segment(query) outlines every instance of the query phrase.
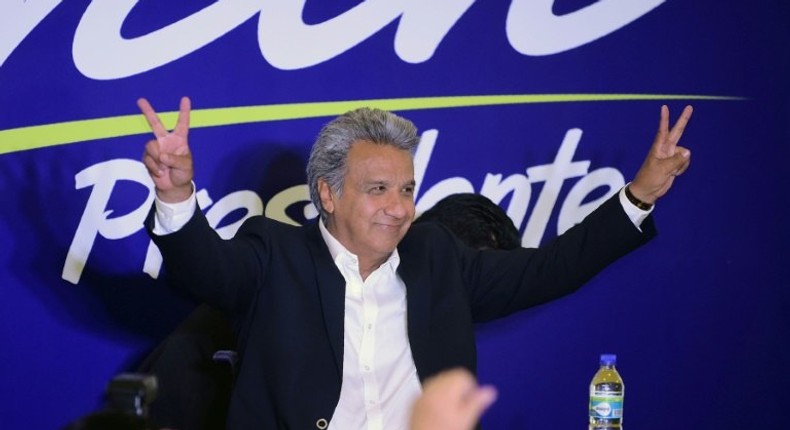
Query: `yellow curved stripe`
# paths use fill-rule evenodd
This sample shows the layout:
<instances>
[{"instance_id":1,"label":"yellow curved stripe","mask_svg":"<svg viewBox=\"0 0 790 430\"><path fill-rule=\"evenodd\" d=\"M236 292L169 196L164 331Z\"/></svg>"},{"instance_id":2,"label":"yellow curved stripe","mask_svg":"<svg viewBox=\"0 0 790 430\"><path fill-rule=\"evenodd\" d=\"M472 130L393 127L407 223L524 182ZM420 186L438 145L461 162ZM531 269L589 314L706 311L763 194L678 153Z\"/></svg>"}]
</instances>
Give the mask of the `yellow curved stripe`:
<instances>
[{"instance_id":1,"label":"yellow curved stripe","mask_svg":"<svg viewBox=\"0 0 790 430\"><path fill-rule=\"evenodd\" d=\"M370 106L392 111L400 111L481 106L528 104L535 103L625 101L648 100L745 100L741 97L698 95L634 94L537 94L533 95L502 95L430 97L301 103L205 109L199 109L191 111L191 129L195 128L331 116L336 116L353 109L364 106ZM150 129L141 114L72 121L0 130L0 154L9 153L93 140L149 133ZM163 124L174 125L177 117L177 111L159 113Z\"/></svg>"}]
</instances>

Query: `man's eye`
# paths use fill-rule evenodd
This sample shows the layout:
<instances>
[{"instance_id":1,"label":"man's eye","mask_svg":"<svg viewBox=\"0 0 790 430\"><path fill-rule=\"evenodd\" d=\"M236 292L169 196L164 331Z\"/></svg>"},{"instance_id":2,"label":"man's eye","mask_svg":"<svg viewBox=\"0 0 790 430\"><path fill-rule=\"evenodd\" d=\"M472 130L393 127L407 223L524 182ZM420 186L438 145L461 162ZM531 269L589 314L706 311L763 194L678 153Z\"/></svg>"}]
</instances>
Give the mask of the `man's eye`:
<instances>
[{"instance_id":1,"label":"man's eye","mask_svg":"<svg viewBox=\"0 0 790 430\"><path fill-rule=\"evenodd\" d=\"M412 186L408 186L410 187L406 187L403 189L403 193L408 194L413 194L414 192L414 187Z\"/></svg>"},{"instance_id":2,"label":"man's eye","mask_svg":"<svg viewBox=\"0 0 790 430\"><path fill-rule=\"evenodd\" d=\"M386 186L382 185L380 185L371 188L371 192L376 193L383 193L385 190L386 192Z\"/></svg>"}]
</instances>

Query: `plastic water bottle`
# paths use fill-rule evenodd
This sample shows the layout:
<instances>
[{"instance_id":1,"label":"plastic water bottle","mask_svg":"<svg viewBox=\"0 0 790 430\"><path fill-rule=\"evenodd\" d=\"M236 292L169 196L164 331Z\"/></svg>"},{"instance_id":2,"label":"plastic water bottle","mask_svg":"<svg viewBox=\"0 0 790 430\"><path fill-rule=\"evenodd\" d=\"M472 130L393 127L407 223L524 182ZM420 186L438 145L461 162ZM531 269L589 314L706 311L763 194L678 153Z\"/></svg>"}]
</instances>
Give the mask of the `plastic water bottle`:
<instances>
[{"instance_id":1,"label":"plastic water bottle","mask_svg":"<svg viewBox=\"0 0 790 430\"><path fill-rule=\"evenodd\" d=\"M589 430L622 429L624 390L624 383L616 368L616 355L603 353L600 357L600 367L592 379L590 386L589 419Z\"/></svg>"}]
</instances>

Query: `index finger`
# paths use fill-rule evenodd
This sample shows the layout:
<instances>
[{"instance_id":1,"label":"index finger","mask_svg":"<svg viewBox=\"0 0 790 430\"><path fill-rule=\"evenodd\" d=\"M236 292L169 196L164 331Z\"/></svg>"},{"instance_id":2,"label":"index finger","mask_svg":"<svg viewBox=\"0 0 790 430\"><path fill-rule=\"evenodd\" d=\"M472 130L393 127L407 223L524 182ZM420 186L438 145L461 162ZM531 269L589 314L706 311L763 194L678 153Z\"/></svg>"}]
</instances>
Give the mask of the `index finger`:
<instances>
[{"instance_id":1,"label":"index finger","mask_svg":"<svg viewBox=\"0 0 790 430\"><path fill-rule=\"evenodd\" d=\"M660 109L660 118L658 132L659 135L668 133L669 127L669 110L667 105L662 105Z\"/></svg>"},{"instance_id":2,"label":"index finger","mask_svg":"<svg viewBox=\"0 0 790 430\"><path fill-rule=\"evenodd\" d=\"M476 419L492 404L495 402L498 394L496 389L492 386L482 386L480 387L476 387L474 391L467 397L465 411L470 414L469 418Z\"/></svg>"},{"instance_id":3,"label":"index finger","mask_svg":"<svg viewBox=\"0 0 790 430\"><path fill-rule=\"evenodd\" d=\"M158 116L149 102L145 98L141 98L137 100L137 104L147 121L151 129L156 137L160 138L164 137L169 133L159 119Z\"/></svg>"},{"instance_id":4,"label":"index finger","mask_svg":"<svg viewBox=\"0 0 790 430\"><path fill-rule=\"evenodd\" d=\"M662 105L660 109L660 116L658 129L654 140L650 150L651 153L660 154L667 152L666 143L666 137L669 133L669 111L667 105Z\"/></svg>"}]
</instances>

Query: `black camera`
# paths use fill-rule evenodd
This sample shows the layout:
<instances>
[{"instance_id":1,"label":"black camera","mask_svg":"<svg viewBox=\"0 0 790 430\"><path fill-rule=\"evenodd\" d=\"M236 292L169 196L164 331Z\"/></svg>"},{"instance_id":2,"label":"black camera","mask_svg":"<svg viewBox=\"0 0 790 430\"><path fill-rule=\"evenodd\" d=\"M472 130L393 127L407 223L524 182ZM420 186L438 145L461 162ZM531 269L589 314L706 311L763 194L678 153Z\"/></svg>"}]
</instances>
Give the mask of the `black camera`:
<instances>
[{"instance_id":1,"label":"black camera","mask_svg":"<svg viewBox=\"0 0 790 430\"><path fill-rule=\"evenodd\" d=\"M106 406L104 410L90 414L68 425L62 430L155 430L159 427L154 425L149 416L149 406L156 399L158 384L156 376L147 374L129 373L123 373L114 377L109 383L106 390Z\"/></svg>"}]
</instances>

